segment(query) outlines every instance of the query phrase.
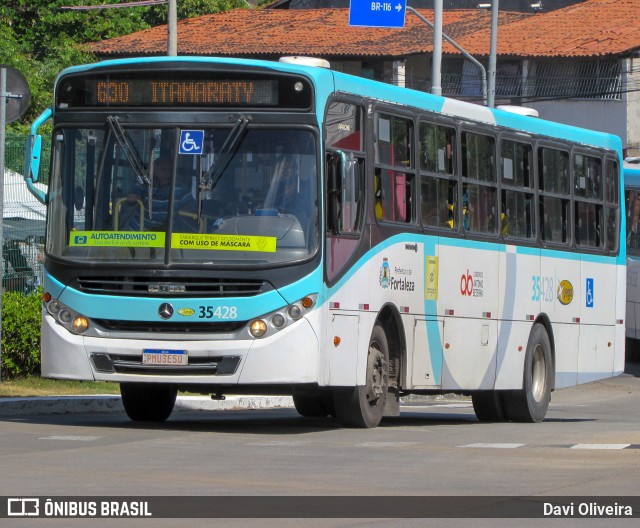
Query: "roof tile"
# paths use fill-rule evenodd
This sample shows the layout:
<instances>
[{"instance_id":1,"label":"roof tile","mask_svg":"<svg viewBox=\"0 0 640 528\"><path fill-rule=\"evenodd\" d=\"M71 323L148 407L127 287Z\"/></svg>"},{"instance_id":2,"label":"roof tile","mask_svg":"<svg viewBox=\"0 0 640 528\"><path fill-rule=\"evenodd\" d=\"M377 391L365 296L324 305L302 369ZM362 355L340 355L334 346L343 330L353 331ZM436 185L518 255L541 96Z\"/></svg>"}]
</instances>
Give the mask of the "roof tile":
<instances>
[{"instance_id":1,"label":"roof tile","mask_svg":"<svg viewBox=\"0 0 640 528\"><path fill-rule=\"evenodd\" d=\"M267 57L300 54L330 58L380 57L391 58L432 52L433 31L413 14L407 12L405 27L400 29L360 27L348 26L349 9L246 10L240 9L183 20L178 23L178 52L182 55L205 55ZM623 54L640 48L640 17L638 0L588 0L560 10L531 14L500 12L498 39L498 54L504 56L535 57L581 57ZM445 10L443 14L443 30L469 53L475 56L485 56L489 53L491 16L487 10ZM160 55L167 52L167 25L92 44L94 51L103 56L126 55ZM443 42L443 54L459 54L451 44ZM433 20L433 10L419 10L429 20Z\"/></svg>"}]
</instances>

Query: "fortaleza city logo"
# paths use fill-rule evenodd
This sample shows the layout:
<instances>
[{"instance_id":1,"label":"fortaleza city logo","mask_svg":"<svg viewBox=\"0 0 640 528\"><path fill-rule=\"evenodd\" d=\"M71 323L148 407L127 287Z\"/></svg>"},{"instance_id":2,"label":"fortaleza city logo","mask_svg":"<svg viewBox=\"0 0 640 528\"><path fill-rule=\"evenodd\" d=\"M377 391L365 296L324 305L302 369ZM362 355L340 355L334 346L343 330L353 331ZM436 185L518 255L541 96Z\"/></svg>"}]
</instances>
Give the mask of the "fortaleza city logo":
<instances>
[{"instance_id":1,"label":"fortaleza city logo","mask_svg":"<svg viewBox=\"0 0 640 528\"><path fill-rule=\"evenodd\" d=\"M413 273L411 269L409 269L398 267L394 267L392 272L387 258L383 258L383 262L380 269L379 282L380 286L384 289L390 289L396 291L402 291L413 292L415 289L415 282L410 279Z\"/></svg>"}]
</instances>

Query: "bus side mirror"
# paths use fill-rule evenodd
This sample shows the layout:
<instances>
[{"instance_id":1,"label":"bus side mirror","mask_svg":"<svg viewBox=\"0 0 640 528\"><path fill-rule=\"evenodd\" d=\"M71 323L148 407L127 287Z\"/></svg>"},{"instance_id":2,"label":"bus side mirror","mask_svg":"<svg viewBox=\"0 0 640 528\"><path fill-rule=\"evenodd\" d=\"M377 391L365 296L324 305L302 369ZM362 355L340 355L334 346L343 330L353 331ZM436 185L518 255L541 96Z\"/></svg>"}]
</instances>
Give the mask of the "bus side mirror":
<instances>
[{"instance_id":1,"label":"bus side mirror","mask_svg":"<svg viewBox=\"0 0 640 528\"><path fill-rule=\"evenodd\" d=\"M348 153L338 150L329 155L328 164L328 229L335 234L354 232L357 228L358 214L358 204L360 193L360 185L358 169L358 164L352 153Z\"/></svg>"},{"instance_id":2,"label":"bus side mirror","mask_svg":"<svg viewBox=\"0 0 640 528\"><path fill-rule=\"evenodd\" d=\"M27 137L25 161L24 168L25 166L25 178L29 178L33 183L37 183L39 180L39 173L42 154L42 136L39 134L32 134Z\"/></svg>"},{"instance_id":3,"label":"bus side mirror","mask_svg":"<svg viewBox=\"0 0 640 528\"><path fill-rule=\"evenodd\" d=\"M42 203L46 203L46 195L42 190L37 188L34 184L38 182L42 155L42 136L37 133L38 128L45 122L51 118L53 113L51 108L47 108L37 119L31 126L31 133L27 139L24 168L24 180L30 192Z\"/></svg>"}]
</instances>

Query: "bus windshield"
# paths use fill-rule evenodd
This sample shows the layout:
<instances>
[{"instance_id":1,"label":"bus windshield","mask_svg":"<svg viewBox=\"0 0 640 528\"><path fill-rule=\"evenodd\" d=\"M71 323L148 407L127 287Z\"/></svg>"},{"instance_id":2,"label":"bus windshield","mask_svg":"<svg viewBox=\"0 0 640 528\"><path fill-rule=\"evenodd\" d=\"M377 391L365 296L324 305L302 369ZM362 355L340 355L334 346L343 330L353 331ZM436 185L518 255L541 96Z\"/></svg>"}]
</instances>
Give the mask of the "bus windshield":
<instances>
[{"instance_id":1,"label":"bus windshield","mask_svg":"<svg viewBox=\"0 0 640 528\"><path fill-rule=\"evenodd\" d=\"M147 128L124 125L115 117L109 117L102 128L59 128L54 132L55 148L49 196L48 253L67 260L92 261L155 261L159 263L179 262L221 265L255 264L268 265L301 260L315 253L318 243L318 191L316 137L310 129L251 128L246 117L231 125L188 130L180 128Z\"/></svg>"}]
</instances>

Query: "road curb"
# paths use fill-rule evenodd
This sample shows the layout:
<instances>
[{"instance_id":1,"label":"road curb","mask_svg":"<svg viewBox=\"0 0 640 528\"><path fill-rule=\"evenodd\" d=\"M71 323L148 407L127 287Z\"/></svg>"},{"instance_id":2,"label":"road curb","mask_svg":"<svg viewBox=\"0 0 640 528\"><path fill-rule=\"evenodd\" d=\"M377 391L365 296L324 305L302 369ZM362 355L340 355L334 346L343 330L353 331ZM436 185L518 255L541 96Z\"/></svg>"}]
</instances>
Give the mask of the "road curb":
<instances>
[{"instance_id":1,"label":"road curb","mask_svg":"<svg viewBox=\"0 0 640 528\"><path fill-rule=\"evenodd\" d=\"M120 396L114 395L97 395L93 396L66 396L23 398L0 398L0 417L8 417L12 418L25 416L75 413L79 414L124 413ZM293 407L292 397L280 396L230 396L223 400L213 400L209 397L187 396L178 396L174 412L193 412L223 410L257 409L266 408Z\"/></svg>"}]
</instances>

